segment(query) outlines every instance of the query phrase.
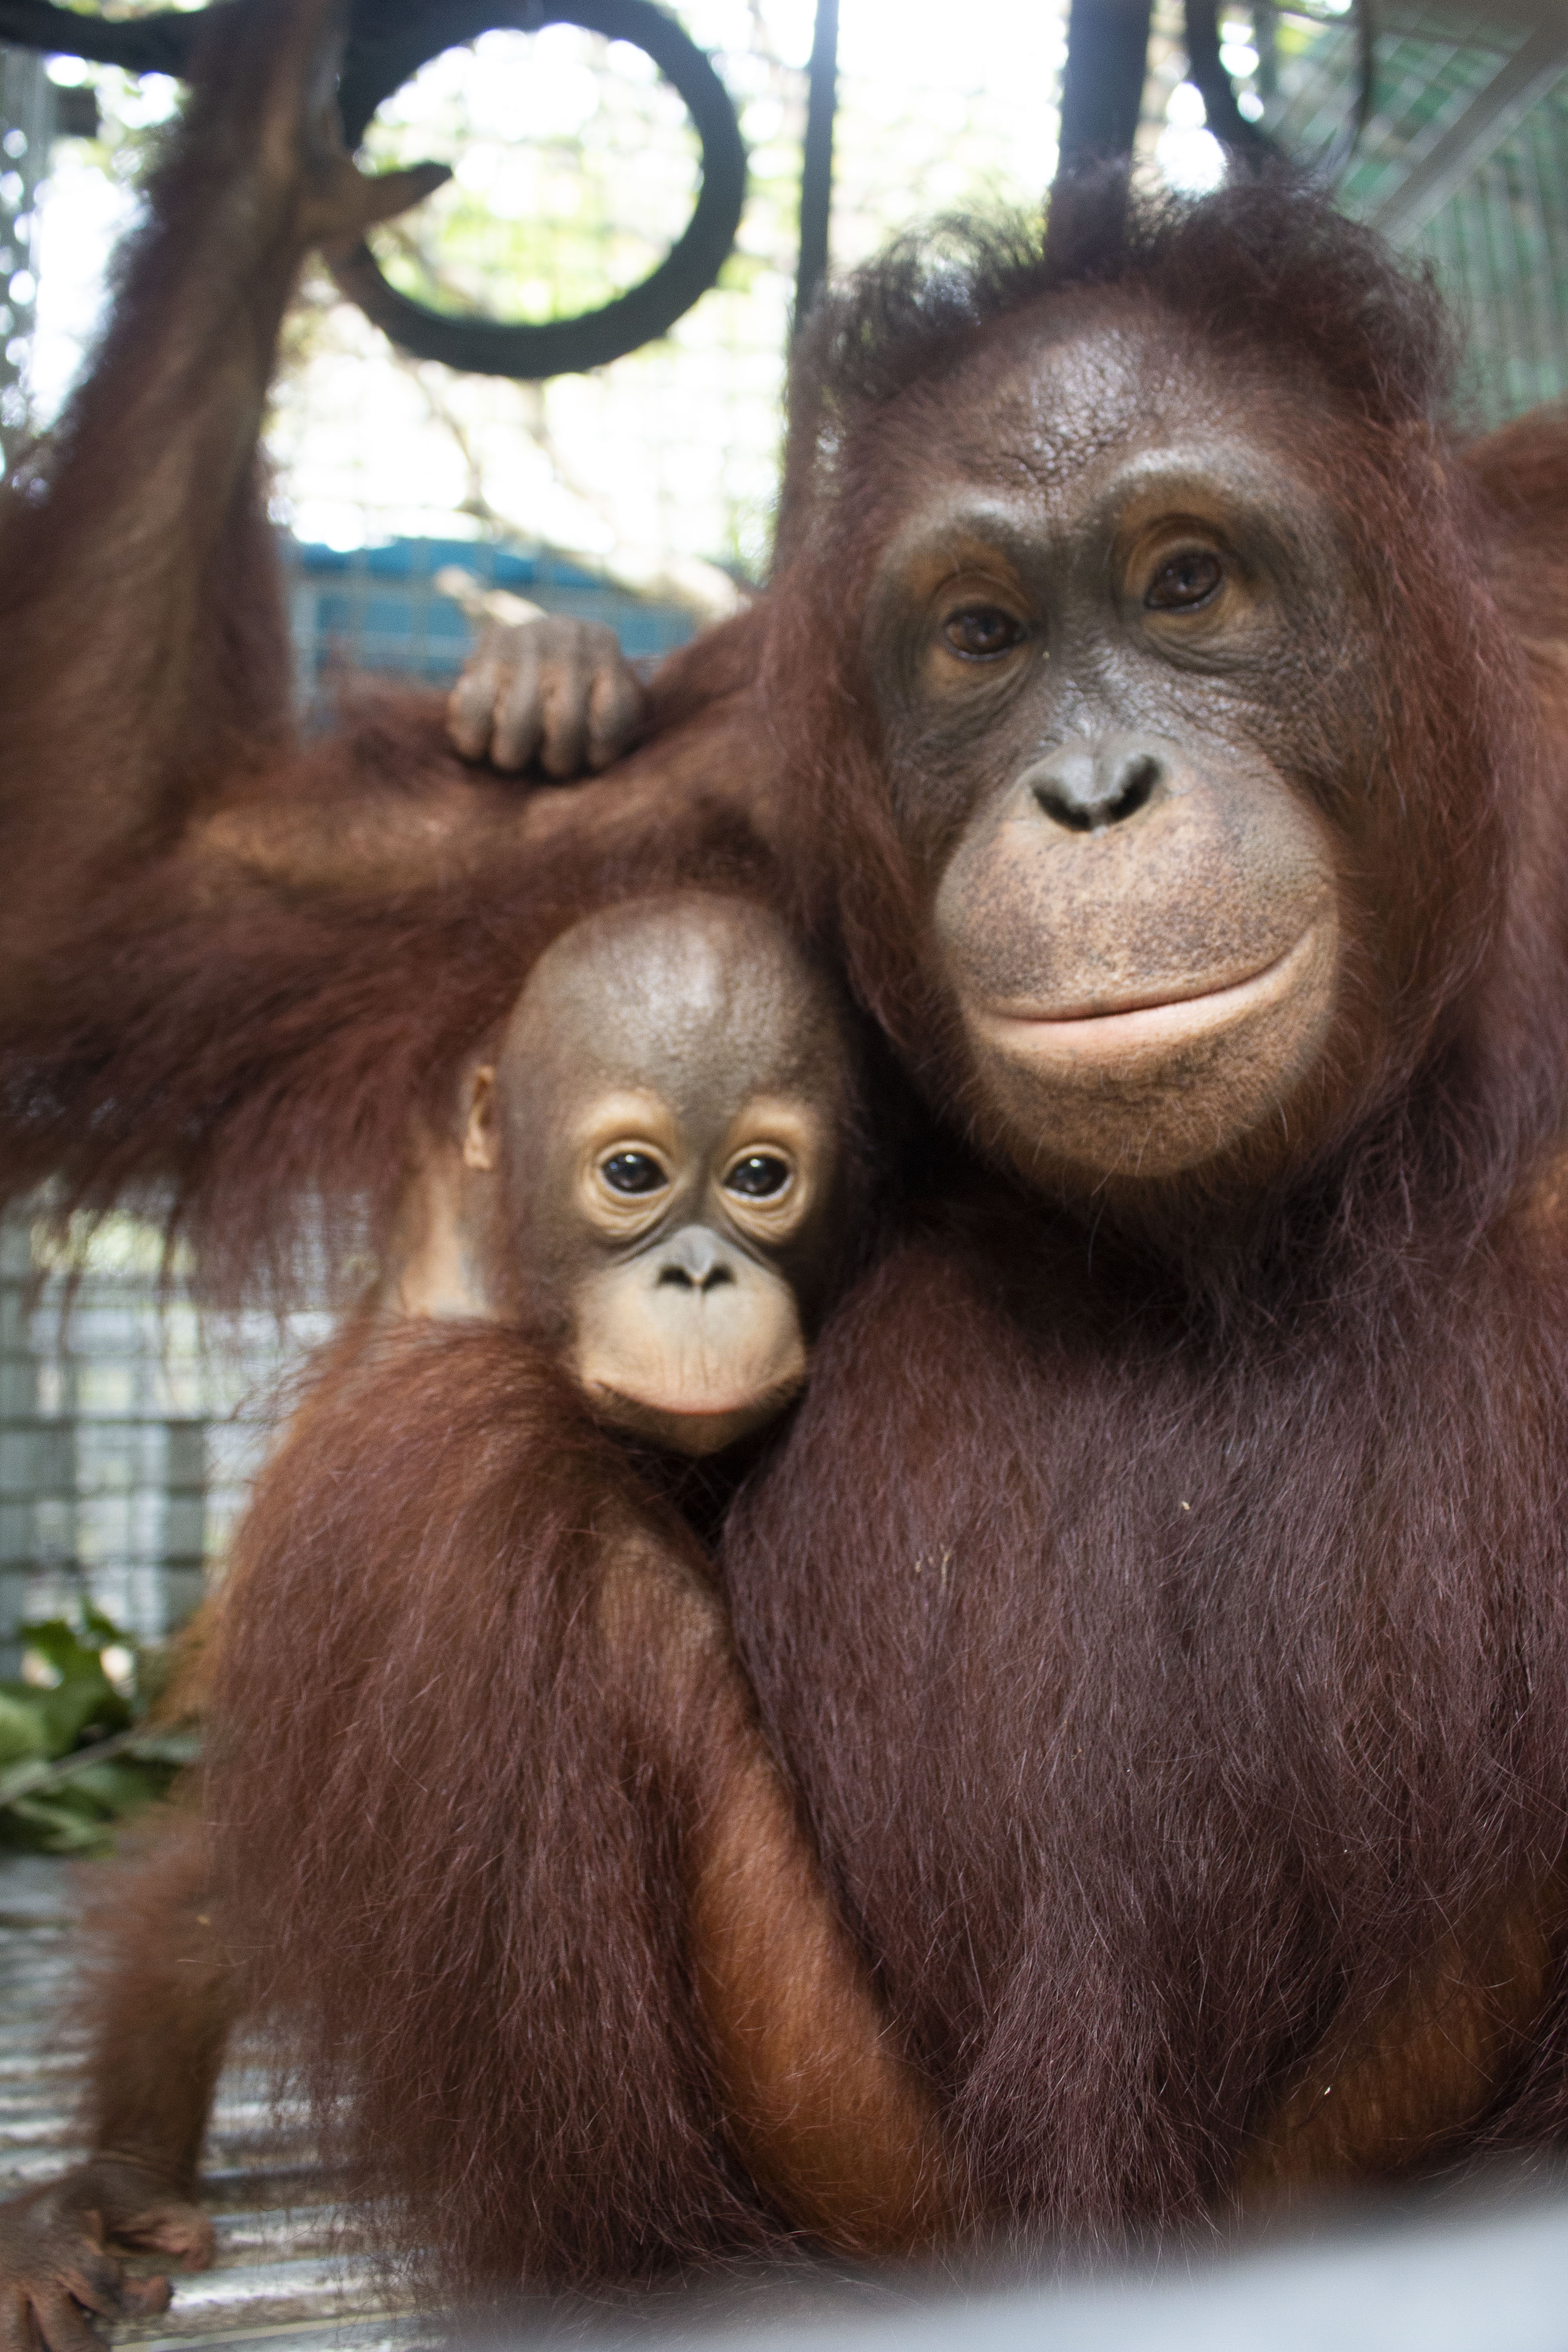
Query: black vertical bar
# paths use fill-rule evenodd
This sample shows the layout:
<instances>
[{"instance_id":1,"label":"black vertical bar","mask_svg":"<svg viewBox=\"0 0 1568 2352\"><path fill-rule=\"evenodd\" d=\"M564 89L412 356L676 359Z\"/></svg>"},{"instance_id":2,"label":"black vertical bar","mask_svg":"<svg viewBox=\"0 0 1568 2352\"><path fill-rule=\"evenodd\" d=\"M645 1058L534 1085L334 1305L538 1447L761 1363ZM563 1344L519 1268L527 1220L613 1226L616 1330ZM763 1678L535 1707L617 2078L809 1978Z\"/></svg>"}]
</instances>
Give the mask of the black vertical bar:
<instances>
[{"instance_id":1,"label":"black vertical bar","mask_svg":"<svg viewBox=\"0 0 1568 2352\"><path fill-rule=\"evenodd\" d=\"M1151 0L1071 0L1061 106L1060 168L1066 172L1097 160L1125 157L1131 153L1140 118L1151 21Z\"/></svg>"},{"instance_id":2,"label":"black vertical bar","mask_svg":"<svg viewBox=\"0 0 1568 2352\"><path fill-rule=\"evenodd\" d=\"M1259 63L1257 77L1258 92L1266 102L1274 100L1278 92L1278 56L1277 26L1275 0L1255 0L1252 11L1254 45L1258 54Z\"/></svg>"},{"instance_id":3,"label":"black vertical bar","mask_svg":"<svg viewBox=\"0 0 1568 2352\"><path fill-rule=\"evenodd\" d=\"M1241 156L1261 161L1272 152L1271 142L1258 127L1241 115L1231 82L1220 57L1219 0L1185 0L1184 16L1189 78L1205 100L1207 127L1225 147Z\"/></svg>"},{"instance_id":4,"label":"black vertical bar","mask_svg":"<svg viewBox=\"0 0 1568 2352\"><path fill-rule=\"evenodd\" d=\"M799 255L794 324L797 332L827 271L832 191L834 120L837 101L837 61L838 0L817 0L809 75L808 105L802 172Z\"/></svg>"}]
</instances>

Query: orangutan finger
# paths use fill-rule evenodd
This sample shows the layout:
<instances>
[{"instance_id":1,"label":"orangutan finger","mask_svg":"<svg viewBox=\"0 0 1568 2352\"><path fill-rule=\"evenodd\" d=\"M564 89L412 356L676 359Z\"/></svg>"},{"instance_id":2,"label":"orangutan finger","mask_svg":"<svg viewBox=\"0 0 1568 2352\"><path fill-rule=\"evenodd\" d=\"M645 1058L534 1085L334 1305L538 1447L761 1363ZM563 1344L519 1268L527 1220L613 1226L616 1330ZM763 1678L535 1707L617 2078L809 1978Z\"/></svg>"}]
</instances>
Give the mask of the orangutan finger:
<instances>
[{"instance_id":1,"label":"orangutan finger","mask_svg":"<svg viewBox=\"0 0 1568 2352\"><path fill-rule=\"evenodd\" d=\"M641 687L616 647L613 658L597 665L589 694L587 754L589 767L597 771L608 765L625 751L636 736L642 719L645 699Z\"/></svg>"},{"instance_id":2,"label":"orangutan finger","mask_svg":"<svg viewBox=\"0 0 1568 2352\"><path fill-rule=\"evenodd\" d=\"M179 2257L189 2270L210 2267L216 2248L212 2221L199 2208L174 2200L166 2205L150 2208L117 2226L116 2236L126 2243Z\"/></svg>"},{"instance_id":3,"label":"orangutan finger","mask_svg":"<svg viewBox=\"0 0 1568 2352\"><path fill-rule=\"evenodd\" d=\"M452 167L440 163L429 162L373 176L361 175L363 218L366 226L386 220L421 202L453 177Z\"/></svg>"},{"instance_id":4,"label":"orangutan finger","mask_svg":"<svg viewBox=\"0 0 1568 2352\"><path fill-rule=\"evenodd\" d=\"M300 215L301 242L318 247L331 264L342 268L350 264L368 228L419 202L452 176L450 167L428 163L371 178L360 173L347 158L334 159L319 168Z\"/></svg>"},{"instance_id":5,"label":"orangutan finger","mask_svg":"<svg viewBox=\"0 0 1568 2352\"><path fill-rule=\"evenodd\" d=\"M583 769L587 740L590 668L580 639L567 652L562 652L544 668L542 697L542 740L539 757L545 772L553 778L563 779L577 775Z\"/></svg>"},{"instance_id":6,"label":"orangutan finger","mask_svg":"<svg viewBox=\"0 0 1568 2352\"><path fill-rule=\"evenodd\" d=\"M524 769L535 756L544 725L543 689L544 667L533 630L518 630L509 651L509 667L503 669L494 711L490 755L493 765L511 773Z\"/></svg>"},{"instance_id":7,"label":"orangutan finger","mask_svg":"<svg viewBox=\"0 0 1568 2352\"><path fill-rule=\"evenodd\" d=\"M121 2291L121 2307L125 2314L138 2316L155 2315L167 2310L172 2300L172 2284L165 2274L159 2273L143 2278L127 2277Z\"/></svg>"},{"instance_id":8,"label":"orangutan finger","mask_svg":"<svg viewBox=\"0 0 1568 2352\"><path fill-rule=\"evenodd\" d=\"M30 2297L25 2290L14 2289L0 2295L0 2352L37 2352L41 2339L33 2320Z\"/></svg>"},{"instance_id":9,"label":"orangutan finger","mask_svg":"<svg viewBox=\"0 0 1568 2352\"><path fill-rule=\"evenodd\" d=\"M111 2317L121 2313L125 2302L125 2275L123 2265L111 2255L88 2248L76 2248L69 2259L59 2263L58 2282L74 2301L99 2315Z\"/></svg>"},{"instance_id":10,"label":"orangutan finger","mask_svg":"<svg viewBox=\"0 0 1568 2352\"><path fill-rule=\"evenodd\" d=\"M489 752L496 710L502 693L505 674L499 661L478 656L469 663L449 694L447 708L447 734L454 747L463 758L481 759Z\"/></svg>"},{"instance_id":11,"label":"orangutan finger","mask_svg":"<svg viewBox=\"0 0 1568 2352\"><path fill-rule=\"evenodd\" d=\"M33 2291L31 2323L47 2352L104 2352L105 2339L95 2330L71 2296L62 2287Z\"/></svg>"}]
</instances>

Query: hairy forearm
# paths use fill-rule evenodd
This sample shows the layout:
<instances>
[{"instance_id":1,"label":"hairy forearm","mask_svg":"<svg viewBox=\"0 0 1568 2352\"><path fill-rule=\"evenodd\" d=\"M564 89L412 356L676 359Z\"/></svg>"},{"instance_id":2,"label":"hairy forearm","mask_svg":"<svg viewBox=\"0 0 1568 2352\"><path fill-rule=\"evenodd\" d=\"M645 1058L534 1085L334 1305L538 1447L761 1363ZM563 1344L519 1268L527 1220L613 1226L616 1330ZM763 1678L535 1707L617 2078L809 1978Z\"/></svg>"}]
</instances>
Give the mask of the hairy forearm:
<instances>
[{"instance_id":1,"label":"hairy forearm","mask_svg":"<svg viewBox=\"0 0 1568 2352\"><path fill-rule=\"evenodd\" d=\"M90 1987L90 2040L82 2121L94 2155L128 2159L175 2191L188 2195L195 2184L214 2090L237 2004L237 1979L216 1925L208 1855L195 1826L182 1832L132 1880L116 1890L111 1912L99 1932L100 1959Z\"/></svg>"},{"instance_id":2,"label":"hairy forearm","mask_svg":"<svg viewBox=\"0 0 1568 2352\"><path fill-rule=\"evenodd\" d=\"M959 2227L963 2208L958 2179L943 2145L934 2095L888 2032L869 1971L835 1912L787 1793L757 1733L738 1728L724 1743L722 1783L693 1852L692 1942L699 1994L727 2101L731 2131L755 2179L792 2221L845 2252L898 2256L939 2243Z\"/></svg>"},{"instance_id":3,"label":"hairy forearm","mask_svg":"<svg viewBox=\"0 0 1568 2352\"><path fill-rule=\"evenodd\" d=\"M871 1972L839 1916L784 1780L766 1745L721 1604L693 1568L634 1534L605 1584L604 1623L633 1688L637 1742L681 1792L692 1977L730 2134L754 2179L791 2222L847 2254L896 2256L939 2245L960 2229L965 2210L961 2168L944 2142L935 2094L891 2033Z\"/></svg>"},{"instance_id":4,"label":"hairy forearm","mask_svg":"<svg viewBox=\"0 0 1568 2352\"><path fill-rule=\"evenodd\" d=\"M279 326L304 253L356 237L369 219L405 205L442 174L398 174L381 184L363 180L336 144L330 113L338 34L334 0L246 0L206 36L185 121L148 192L149 217L122 257L114 312L98 360L47 449L7 493L0 532L0 683L8 718L0 756L0 820L10 852L42 883L168 832L210 778L230 773L248 735L259 753L286 728L288 698L281 614L253 481L256 450Z\"/></svg>"},{"instance_id":5,"label":"hairy forearm","mask_svg":"<svg viewBox=\"0 0 1568 2352\"><path fill-rule=\"evenodd\" d=\"M226 541L243 527L274 341L300 257L286 184L261 165L245 97L243 38L261 29L257 16L225 29L231 48L212 58L174 152L150 190L151 217L126 257L113 315L100 354L37 469L7 500L0 555L0 677L9 719L0 759L0 801L12 828L106 847L153 820L172 768L184 757L195 670L208 655L216 569ZM227 731L220 727L208 756L228 755Z\"/></svg>"},{"instance_id":6,"label":"hairy forearm","mask_svg":"<svg viewBox=\"0 0 1568 2352\"><path fill-rule=\"evenodd\" d=\"M234 2001L234 1979L217 1946L207 1902L209 1863L200 1830L189 1822L136 1874L118 1874L98 1925L99 1963L83 1990L79 2010L89 2040L83 2121L92 2153L69 2170L0 2204L0 2344L77 2352L100 2341L82 2316L145 2319L167 2307L171 2294L166 2275L130 2278L112 2248L156 2251L195 2270L211 2263L216 2247L212 2221L194 2200L201 2144Z\"/></svg>"},{"instance_id":7,"label":"hairy forearm","mask_svg":"<svg viewBox=\"0 0 1568 2352\"><path fill-rule=\"evenodd\" d=\"M1491 2108L1545 2008L1556 1949L1568 1915L1568 1884L1556 1873L1536 1888L1447 1937L1427 1963L1385 2000L1363 2025L1332 2033L1259 2129L1238 2170L1232 2195L1244 2210L1278 2204L1362 2179L1396 2177L1451 2147Z\"/></svg>"}]
</instances>

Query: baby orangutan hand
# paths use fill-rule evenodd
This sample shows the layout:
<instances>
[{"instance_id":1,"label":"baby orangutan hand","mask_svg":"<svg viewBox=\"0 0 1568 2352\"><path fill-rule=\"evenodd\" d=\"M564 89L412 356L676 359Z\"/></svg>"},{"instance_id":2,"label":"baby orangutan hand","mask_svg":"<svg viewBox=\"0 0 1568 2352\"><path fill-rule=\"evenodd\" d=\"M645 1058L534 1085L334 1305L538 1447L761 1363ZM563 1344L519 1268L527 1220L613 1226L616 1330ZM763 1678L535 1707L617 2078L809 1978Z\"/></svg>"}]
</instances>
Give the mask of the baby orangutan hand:
<instances>
[{"instance_id":1,"label":"baby orangutan hand","mask_svg":"<svg viewBox=\"0 0 1568 2352\"><path fill-rule=\"evenodd\" d=\"M614 631L605 625L558 614L513 623L489 621L448 702L448 731L454 746L465 759L488 758L500 770L517 772L535 761L548 777L562 780L605 768L633 741L643 715L644 692L622 654Z\"/></svg>"},{"instance_id":2,"label":"baby orangutan hand","mask_svg":"<svg viewBox=\"0 0 1568 2352\"><path fill-rule=\"evenodd\" d=\"M167 2309L171 2292L168 2277L132 2278L107 2248L109 2241L174 2255L194 2271L210 2265L214 2250L212 2223L181 2191L134 2158L100 2155L55 2179L0 2205L0 2352L100 2352L102 2341L87 2315L109 2320L148 2317Z\"/></svg>"}]
</instances>

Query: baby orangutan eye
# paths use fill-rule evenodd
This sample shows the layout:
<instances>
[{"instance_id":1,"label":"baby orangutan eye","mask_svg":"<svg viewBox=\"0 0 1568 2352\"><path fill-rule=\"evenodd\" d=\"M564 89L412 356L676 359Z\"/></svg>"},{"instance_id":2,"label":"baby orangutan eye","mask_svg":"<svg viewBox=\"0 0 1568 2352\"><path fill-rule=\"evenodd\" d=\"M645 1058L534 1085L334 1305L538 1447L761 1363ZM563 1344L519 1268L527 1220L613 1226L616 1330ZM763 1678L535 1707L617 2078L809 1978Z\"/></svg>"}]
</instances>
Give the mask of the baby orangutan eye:
<instances>
[{"instance_id":1,"label":"baby orangutan eye","mask_svg":"<svg viewBox=\"0 0 1568 2352\"><path fill-rule=\"evenodd\" d=\"M1224 569L1218 557L1207 551L1189 550L1173 556L1160 568L1146 591L1143 601L1146 608L1158 611L1191 609L1210 600L1223 582Z\"/></svg>"},{"instance_id":2,"label":"baby orangutan eye","mask_svg":"<svg viewBox=\"0 0 1568 2352\"><path fill-rule=\"evenodd\" d=\"M630 1195L647 1194L663 1187L668 1181L661 1164L648 1153L628 1150L614 1153L600 1164L600 1173L606 1185L615 1192Z\"/></svg>"},{"instance_id":3,"label":"baby orangutan eye","mask_svg":"<svg viewBox=\"0 0 1568 2352\"><path fill-rule=\"evenodd\" d=\"M755 1152L744 1156L732 1165L723 1178L724 1188L750 1199L776 1198L789 1183L792 1172L789 1164L775 1153Z\"/></svg>"},{"instance_id":4,"label":"baby orangutan eye","mask_svg":"<svg viewBox=\"0 0 1568 2352\"><path fill-rule=\"evenodd\" d=\"M976 604L952 614L943 622L943 635L951 648L967 660L992 660L1016 646L1025 633L1016 616L1001 607Z\"/></svg>"}]
</instances>

